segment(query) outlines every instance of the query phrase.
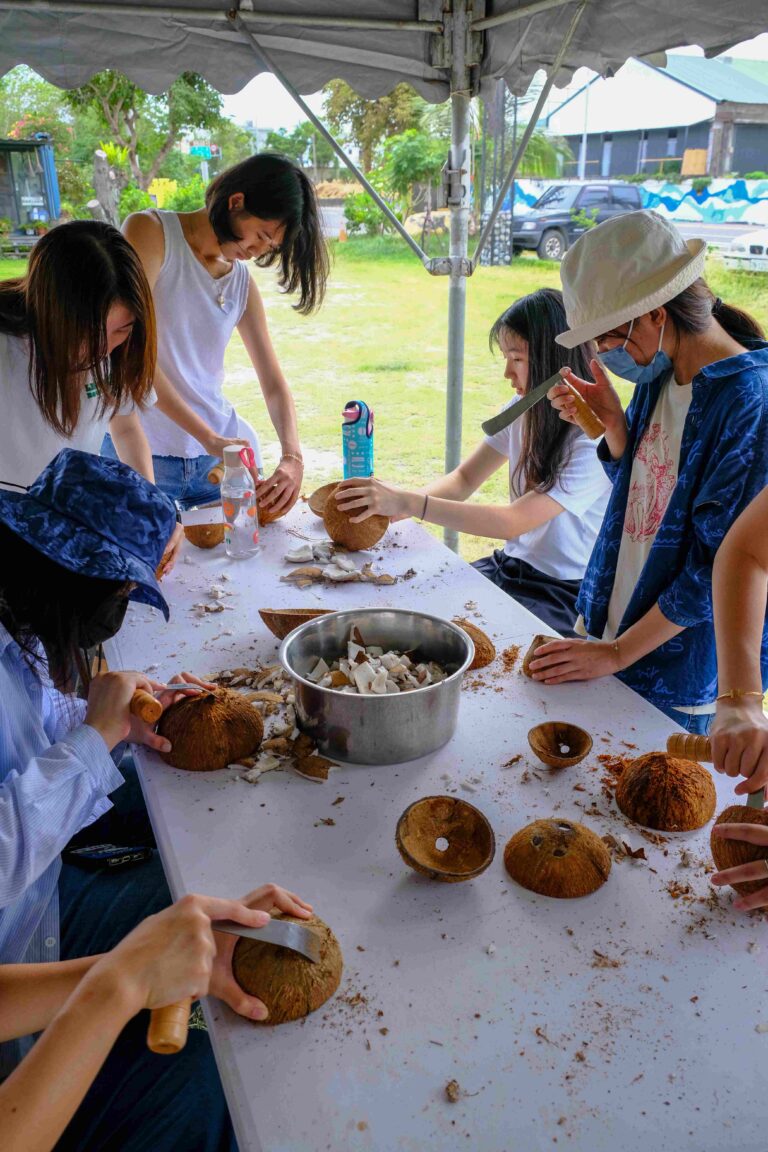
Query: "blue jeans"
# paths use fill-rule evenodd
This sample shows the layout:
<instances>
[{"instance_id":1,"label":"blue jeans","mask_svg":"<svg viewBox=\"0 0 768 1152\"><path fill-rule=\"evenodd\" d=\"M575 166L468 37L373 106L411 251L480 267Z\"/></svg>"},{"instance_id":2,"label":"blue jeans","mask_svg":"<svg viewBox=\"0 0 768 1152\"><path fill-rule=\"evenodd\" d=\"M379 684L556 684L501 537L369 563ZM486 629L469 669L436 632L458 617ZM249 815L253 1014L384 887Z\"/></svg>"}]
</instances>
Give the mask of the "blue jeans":
<instances>
[{"instance_id":1,"label":"blue jeans","mask_svg":"<svg viewBox=\"0 0 768 1152\"><path fill-rule=\"evenodd\" d=\"M184 509L220 501L220 486L210 484L207 479L207 474L218 461L216 457L203 454L192 458L168 456L153 456L153 465L156 485ZM111 437L106 435L101 448L101 455L113 459L118 459Z\"/></svg>"},{"instance_id":2,"label":"blue jeans","mask_svg":"<svg viewBox=\"0 0 768 1152\"><path fill-rule=\"evenodd\" d=\"M712 723L714 719L714 713L704 714L692 714L681 712L672 708L664 710L674 722L691 733L704 735L708 735Z\"/></svg>"},{"instance_id":3,"label":"blue jeans","mask_svg":"<svg viewBox=\"0 0 768 1152\"><path fill-rule=\"evenodd\" d=\"M203 1152L238 1152L207 1032L191 1028L184 1050L171 1057L152 1054L146 1046L148 1012L142 1012L123 1029L95 1080L58 1143L54 1152L177 1152L180 1148ZM109 951L142 920L172 903L157 851L150 861L112 873L87 872L65 861L59 883L62 960ZM151 831L132 761L125 757L120 766L127 784L113 795L114 808L76 838L81 845L109 842L121 845L151 842Z\"/></svg>"}]
</instances>

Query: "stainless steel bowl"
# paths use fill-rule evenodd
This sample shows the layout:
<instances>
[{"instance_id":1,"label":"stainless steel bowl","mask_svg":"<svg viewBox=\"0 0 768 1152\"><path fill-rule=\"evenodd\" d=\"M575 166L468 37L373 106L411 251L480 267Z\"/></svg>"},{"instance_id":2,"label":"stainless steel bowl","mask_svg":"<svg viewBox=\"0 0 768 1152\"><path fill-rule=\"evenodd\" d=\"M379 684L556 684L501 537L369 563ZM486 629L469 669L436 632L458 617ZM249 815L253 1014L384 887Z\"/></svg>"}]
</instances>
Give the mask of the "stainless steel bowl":
<instances>
[{"instance_id":1,"label":"stainless steel bowl","mask_svg":"<svg viewBox=\"0 0 768 1152\"><path fill-rule=\"evenodd\" d=\"M282 666L295 683L296 708L299 727L313 737L321 753L336 760L364 764L393 764L412 760L441 748L452 736L456 728L463 675L475 656L471 639L460 627L438 617L410 610L372 608L339 612L308 621L289 634L281 645L279 656ZM346 647L352 627L357 626L366 645L375 645L401 652L414 652L417 659L437 662L451 674L442 682L401 694L367 695L348 694L316 685L305 679L321 656L329 665L346 655Z\"/></svg>"}]
</instances>

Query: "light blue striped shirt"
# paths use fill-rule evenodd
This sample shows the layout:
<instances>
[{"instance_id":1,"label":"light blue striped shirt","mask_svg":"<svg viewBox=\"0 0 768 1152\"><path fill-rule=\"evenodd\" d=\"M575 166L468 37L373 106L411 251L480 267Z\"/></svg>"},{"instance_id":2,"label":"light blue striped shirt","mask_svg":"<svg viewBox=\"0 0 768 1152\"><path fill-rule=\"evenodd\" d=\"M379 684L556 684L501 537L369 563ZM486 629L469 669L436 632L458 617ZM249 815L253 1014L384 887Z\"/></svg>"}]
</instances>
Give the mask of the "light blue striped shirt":
<instances>
[{"instance_id":1,"label":"light blue striped shirt","mask_svg":"<svg viewBox=\"0 0 768 1152\"><path fill-rule=\"evenodd\" d=\"M57 884L61 866L60 853L73 835L112 807L106 796L124 782L99 732L84 723L85 702L60 693L29 667L18 645L0 623L0 963L53 961L59 959L59 916ZM12 1045L0 1045L0 1080L7 1069Z\"/></svg>"}]
</instances>

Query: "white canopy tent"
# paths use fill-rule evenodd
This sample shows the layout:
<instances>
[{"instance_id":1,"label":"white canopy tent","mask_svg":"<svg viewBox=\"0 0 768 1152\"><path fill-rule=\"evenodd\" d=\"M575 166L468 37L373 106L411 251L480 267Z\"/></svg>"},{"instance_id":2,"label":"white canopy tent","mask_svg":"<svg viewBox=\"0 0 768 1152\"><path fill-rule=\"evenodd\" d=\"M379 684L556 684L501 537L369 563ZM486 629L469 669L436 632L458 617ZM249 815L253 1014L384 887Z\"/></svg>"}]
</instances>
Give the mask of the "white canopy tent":
<instances>
[{"instance_id":1,"label":"white canopy tent","mask_svg":"<svg viewBox=\"0 0 768 1152\"><path fill-rule=\"evenodd\" d=\"M430 102L452 101L452 141L445 172L451 214L450 256L431 260L404 230L397 227L431 274L450 277L445 470L453 469L460 459L466 282L471 276L553 83L565 84L580 65L610 75L630 56L644 57L681 45L698 44L711 56L768 28L765 0L741 0L731 5L718 0L520 0L107 0L0 0L0 74L23 62L60 87L76 87L104 68L119 70L148 92L161 93L183 71L198 72L223 94L237 92L257 73L271 70L300 103L308 118L328 135L299 94L314 92L331 79L342 78L364 97L377 97L405 80ZM502 77L513 92L521 95L538 69L546 69L547 78L490 217L470 258L468 251L469 178L469 99ZM385 211L389 210L333 139L333 146ZM455 533L446 533L447 541L456 547Z\"/></svg>"}]
</instances>

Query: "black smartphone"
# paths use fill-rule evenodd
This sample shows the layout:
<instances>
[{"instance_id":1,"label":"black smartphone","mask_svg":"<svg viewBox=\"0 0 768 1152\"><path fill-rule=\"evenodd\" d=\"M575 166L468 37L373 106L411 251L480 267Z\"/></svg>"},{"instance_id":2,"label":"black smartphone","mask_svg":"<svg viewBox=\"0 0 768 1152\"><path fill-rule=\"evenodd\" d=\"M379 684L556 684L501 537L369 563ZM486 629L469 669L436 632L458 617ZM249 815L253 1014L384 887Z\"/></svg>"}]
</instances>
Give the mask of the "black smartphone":
<instances>
[{"instance_id":1,"label":"black smartphone","mask_svg":"<svg viewBox=\"0 0 768 1152\"><path fill-rule=\"evenodd\" d=\"M66 861L88 870L106 869L111 871L139 864L151 858L153 851L151 847L133 846L126 847L109 844L99 844L64 851L63 857Z\"/></svg>"}]
</instances>

